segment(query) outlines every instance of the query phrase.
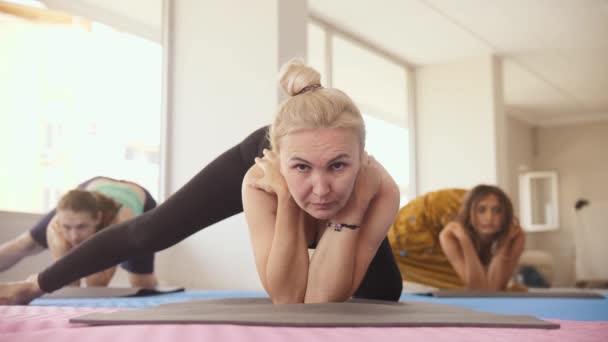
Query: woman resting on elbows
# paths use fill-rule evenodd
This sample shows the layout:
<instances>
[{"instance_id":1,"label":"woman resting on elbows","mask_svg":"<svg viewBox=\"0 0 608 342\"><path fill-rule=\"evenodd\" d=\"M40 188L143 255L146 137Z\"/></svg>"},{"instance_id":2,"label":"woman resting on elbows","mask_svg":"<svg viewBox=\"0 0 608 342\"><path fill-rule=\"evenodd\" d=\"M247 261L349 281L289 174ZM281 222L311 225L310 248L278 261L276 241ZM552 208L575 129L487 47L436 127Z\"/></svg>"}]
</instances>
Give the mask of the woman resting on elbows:
<instances>
[{"instance_id":1,"label":"woman resting on elbows","mask_svg":"<svg viewBox=\"0 0 608 342\"><path fill-rule=\"evenodd\" d=\"M505 290L517 265L524 246L525 235L513 213L511 201L503 191L497 187L488 185L478 185L469 191L458 189L445 189L428 193L411 201L400 210L388 235L404 280L444 289Z\"/></svg>"},{"instance_id":2,"label":"woman resting on elbows","mask_svg":"<svg viewBox=\"0 0 608 342\"><path fill-rule=\"evenodd\" d=\"M28 231L15 238L0 245L0 271L10 268L26 257L36 254L48 247L54 260L58 260L65 256L72 250L109 226L126 221L156 207L156 202L147 190L134 182L98 176L86 181L62 196L56 208L45 215ZM157 282L154 272L154 253L142 253L122 262L121 266L128 273L130 284L135 287L155 287ZM107 286L111 280L115 271L115 266L93 274L86 275L84 283L87 286ZM98 258L104 258L103 253L111 253L110 249L96 254ZM70 285L80 285L80 277Z\"/></svg>"},{"instance_id":3,"label":"woman resting on elbows","mask_svg":"<svg viewBox=\"0 0 608 342\"><path fill-rule=\"evenodd\" d=\"M64 257L69 251L83 242L105 227L118 220L119 204L110 198L99 193L82 190L71 190L61 198L57 206L56 214L50 222L46 231L46 241L54 261ZM84 277L86 286L107 286L115 272L115 266L103 271ZM81 286L81 279L70 284L76 286Z\"/></svg>"},{"instance_id":4,"label":"woman resting on elbows","mask_svg":"<svg viewBox=\"0 0 608 342\"><path fill-rule=\"evenodd\" d=\"M282 84L291 96L280 108L269 134L267 127L260 128L207 165L185 185L156 208L130 220L113 225L88 239L52 265L28 280L0 285L0 304L24 304L45 293L52 292L84 276L104 270L130 258L164 249L211 225L245 210L257 268L262 284L275 303L292 303L342 301L352 297L366 299L398 301L401 294L402 281L386 235L398 209L399 193L395 183L380 165L364 153L365 130L361 115L350 99L339 90L322 88L319 84L319 73L299 63L291 62L283 68ZM317 248L312 259L308 258L308 247Z\"/></svg>"},{"instance_id":5,"label":"woman resting on elbows","mask_svg":"<svg viewBox=\"0 0 608 342\"><path fill-rule=\"evenodd\" d=\"M524 247L525 235L513 214L512 204L507 196L498 188L487 186L478 186L468 193L455 220L449 223L440 234L441 245L451 264L467 288L483 290L504 290L512 276Z\"/></svg>"},{"instance_id":6,"label":"woman resting on elbows","mask_svg":"<svg viewBox=\"0 0 608 342\"><path fill-rule=\"evenodd\" d=\"M65 256L74 248L91 237L105 227L130 219L136 214L133 210L122 205L113 199L99 192L75 189L70 191L62 197L58 204L55 215L51 220L46 231L46 242L54 260L58 260ZM125 268L129 273L130 279L134 286L141 285L148 287L156 286L156 279L153 274L153 254L144 258L147 270L142 273L135 272L127 267L133 267L134 260L130 260L131 265L127 262ZM116 270L115 266L83 278L86 287L107 286L110 282ZM72 286L81 286L81 279L72 282Z\"/></svg>"},{"instance_id":7,"label":"woman resting on elbows","mask_svg":"<svg viewBox=\"0 0 608 342\"><path fill-rule=\"evenodd\" d=\"M247 173L243 182L243 206L250 232L257 269L263 286L275 303L305 303L345 301L351 297L359 287L371 261L385 237L398 209L399 193L396 184L379 163L365 153L365 129L362 117L350 98L339 90L320 87L320 76L314 69L293 61L282 68L279 82L290 96L280 107L269 133L271 146ZM309 260L308 247L317 247Z\"/></svg>"}]
</instances>

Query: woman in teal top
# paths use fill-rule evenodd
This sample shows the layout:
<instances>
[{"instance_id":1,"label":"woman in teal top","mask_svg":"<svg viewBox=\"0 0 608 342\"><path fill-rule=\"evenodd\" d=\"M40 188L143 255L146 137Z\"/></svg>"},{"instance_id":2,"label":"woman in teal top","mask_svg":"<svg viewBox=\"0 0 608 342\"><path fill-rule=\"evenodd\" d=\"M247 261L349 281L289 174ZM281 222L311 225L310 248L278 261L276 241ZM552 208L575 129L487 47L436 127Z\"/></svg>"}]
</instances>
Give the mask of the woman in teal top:
<instances>
[{"instance_id":1,"label":"woman in teal top","mask_svg":"<svg viewBox=\"0 0 608 342\"><path fill-rule=\"evenodd\" d=\"M88 180L64 196L58 207L47 214L31 229L12 240L7 242L0 246L0 271L6 270L25 257L41 252L46 248L50 249L54 259L58 259L65 255L74 247L109 225L126 221L156 207L156 201L145 188L133 182L100 176ZM132 258L122 263L121 267L128 272L131 285L137 287L153 287L158 284L154 273L154 253L147 253ZM87 286L107 286L114 272L114 267L85 278Z\"/></svg>"}]
</instances>

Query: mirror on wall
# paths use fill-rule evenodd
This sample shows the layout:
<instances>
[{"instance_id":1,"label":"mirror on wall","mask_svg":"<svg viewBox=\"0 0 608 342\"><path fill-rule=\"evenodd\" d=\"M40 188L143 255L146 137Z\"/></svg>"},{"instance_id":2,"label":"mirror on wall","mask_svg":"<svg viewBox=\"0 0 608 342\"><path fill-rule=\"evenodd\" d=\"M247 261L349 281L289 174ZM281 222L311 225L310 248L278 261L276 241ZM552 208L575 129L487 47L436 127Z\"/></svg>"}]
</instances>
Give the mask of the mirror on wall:
<instances>
[{"instance_id":1,"label":"mirror on wall","mask_svg":"<svg viewBox=\"0 0 608 342\"><path fill-rule=\"evenodd\" d=\"M520 203L521 225L524 230L529 231L542 231L557 230L559 226L558 187L558 175L556 171L537 171L535 172L528 172L521 174L519 178L520 188Z\"/></svg>"}]
</instances>

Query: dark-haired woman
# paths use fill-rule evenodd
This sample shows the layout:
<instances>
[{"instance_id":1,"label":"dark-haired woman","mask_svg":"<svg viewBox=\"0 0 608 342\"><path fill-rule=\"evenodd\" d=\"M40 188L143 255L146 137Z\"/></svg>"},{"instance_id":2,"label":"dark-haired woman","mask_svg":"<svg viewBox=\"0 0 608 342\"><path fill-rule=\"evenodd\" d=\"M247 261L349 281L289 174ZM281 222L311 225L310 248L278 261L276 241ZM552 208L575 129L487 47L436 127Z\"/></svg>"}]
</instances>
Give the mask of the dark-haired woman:
<instances>
[{"instance_id":1,"label":"dark-haired woman","mask_svg":"<svg viewBox=\"0 0 608 342\"><path fill-rule=\"evenodd\" d=\"M443 289L505 290L510 281L524 247L525 235L513 213L513 207L507 195L499 187L488 185L479 185L468 191L461 189L445 189L428 193L415 199L402 208L389 232L389 239L404 280Z\"/></svg>"}]
</instances>

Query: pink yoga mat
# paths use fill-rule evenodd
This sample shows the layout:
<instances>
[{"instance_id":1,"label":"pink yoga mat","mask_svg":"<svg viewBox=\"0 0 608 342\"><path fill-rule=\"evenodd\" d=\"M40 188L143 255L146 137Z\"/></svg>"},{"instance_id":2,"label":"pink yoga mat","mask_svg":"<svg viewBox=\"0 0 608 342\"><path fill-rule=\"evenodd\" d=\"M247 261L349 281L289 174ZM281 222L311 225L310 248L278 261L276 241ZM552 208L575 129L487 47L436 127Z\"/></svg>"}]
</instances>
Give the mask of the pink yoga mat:
<instances>
[{"instance_id":1,"label":"pink yoga mat","mask_svg":"<svg viewBox=\"0 0 608 342\"><path fill-rule=\"evenodd\" d=\"M558 320L549 320L561 325L560 329L469 328L306 328L217 325L144 325L122 326L88 326L80 324L70 324L68 319L88 313L99 312L110 312L124 309L17 306L0 306L0 342L39 342L43 341L64 342L82 341L93 342L122 342L143 341L150 342L179 341L260 341L273 342L346 341L353 342L364 341L385 342L423 341L427 342L436 341L454 342L459 341L548 341L606 341L608 334L608 322L585 322Z\"/></svg>"}]
</instances>

